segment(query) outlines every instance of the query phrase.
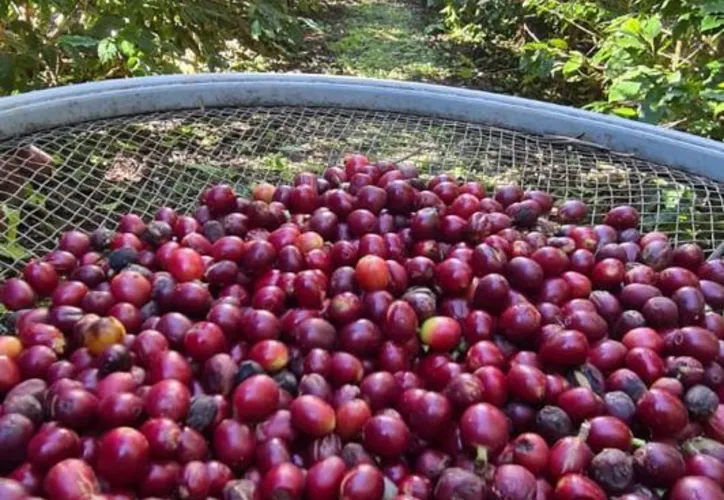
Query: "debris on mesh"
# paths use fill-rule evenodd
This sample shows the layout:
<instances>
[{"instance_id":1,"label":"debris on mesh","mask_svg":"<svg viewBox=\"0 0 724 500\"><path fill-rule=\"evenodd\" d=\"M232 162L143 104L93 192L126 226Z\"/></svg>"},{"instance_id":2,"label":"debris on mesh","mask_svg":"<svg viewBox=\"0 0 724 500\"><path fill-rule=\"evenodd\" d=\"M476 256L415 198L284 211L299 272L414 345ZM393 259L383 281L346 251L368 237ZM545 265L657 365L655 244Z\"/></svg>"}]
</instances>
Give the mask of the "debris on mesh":
<instances>
[{"instance_id":1,"label":"debris on mesh","mask_svg":"<svg viewBox=\"0 0 724 500\"><path fill-rule=\"evenodd\" d=\"M114 159L110 167L104 176L104 180L111 182L130 182L135 183L140 182L143 178L143 166L137 159L119 154Z\"/></svg>"}]
</instances>

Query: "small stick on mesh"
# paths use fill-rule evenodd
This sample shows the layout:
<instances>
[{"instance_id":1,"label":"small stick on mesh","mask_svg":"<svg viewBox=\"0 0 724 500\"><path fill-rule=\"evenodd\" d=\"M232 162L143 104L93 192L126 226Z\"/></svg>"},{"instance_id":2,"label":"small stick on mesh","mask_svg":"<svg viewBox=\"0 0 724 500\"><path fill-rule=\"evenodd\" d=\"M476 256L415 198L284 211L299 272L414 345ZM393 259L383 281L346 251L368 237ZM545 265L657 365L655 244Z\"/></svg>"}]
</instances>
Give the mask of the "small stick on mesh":
<instances>
[{"instance_id":1,"label":"small stick on mesh","mask_svg":"<svg viewBox=\"0 0 724 500\"><path fill-rule=\"evenodd\" d=\"M397 164L410 159L411 158L418 155L419 154L425 149L424 146L420 146L410 153L396 160L392 160L393 163Z\"/></svg>"},{"instance_id":2,"label":"small stick on mesh","mask_svg":"<svg viewBox=\"0 0 724 500\"><path fill-rule=\"evenodd\" d=\"M635 154L614 151L604 145L584 140L582 140L583 134L576 137L572 137L555 135L546 135L542 136L542 139L553 144L563 144L574 145L596 149L620 156L625 157L633 157Z\"/></svg>"},{"instance_id":3,"label":"small stick on mesh","mask_svg":"<svg viewBox=\"0 0 724 500\"><path fill-rule=\"evenodd\" d=\"M710 261L721 258L724 253L724 242L721 242L707 260Z\"/></svg>"}]
</instances>

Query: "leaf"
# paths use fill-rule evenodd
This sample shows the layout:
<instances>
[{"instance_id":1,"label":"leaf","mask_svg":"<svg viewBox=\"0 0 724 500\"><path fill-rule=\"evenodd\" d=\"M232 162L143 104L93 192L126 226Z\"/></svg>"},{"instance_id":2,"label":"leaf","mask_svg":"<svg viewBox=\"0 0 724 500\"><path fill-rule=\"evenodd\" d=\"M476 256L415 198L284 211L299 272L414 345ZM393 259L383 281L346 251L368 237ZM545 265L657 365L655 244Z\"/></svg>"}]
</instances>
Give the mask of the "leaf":
<instances>
[{"instance_id":1,"label":"leaf","mask_svg":"<svg viewBox=\"0 0 724 500\"><path fill-rule=\"evenodd\" d=\"M641 89L641 82L623 80L623 81L615 81L609 89L609 94L608 98L609 102L625 101L637 95Z\"/></svg>"},{"instance_id":2,"label":"leaf","mask_svg":"<svg viewBox=\"0 0 724 500\"><path fill-rule=\"evenodd\" d=\"M105 64L109 62L118 56L118 48L112 38L104 38L98 45L98 55L101 62Z\"/></svg>"},{"instance_id":3,"label":"leaf","mask_svg":"<svg viewBox=\"0 0 724 500\"><path fill-rule=\"evenodd\" d=\"M0 243L0 256L8 258L15 261L20 261L25 260L29 253L21 246L15 243L11 243L5 244Z\"/></svg>"},{"instance_id":4,"label":"leaf","mask_svg":"<svg viewBox=\"0 0 724 500\"><path fill-rule=\"evenodd\" d=\"M134 72L138 70L141 64L141 60L138 57L132 56L128 58L127 62L127 66L130 71Z\"/></svg>"},{"instance_id":5,"label":"leaf","mask_svg":"<svg viewBox=\"0 0 724 500\"><path fill-rule=\"evenodd\" d=\"M635 118L638 116L638 112L634 109L629 107L617 107L610 110L615 114L622 117L629 118Z\"/></svg>"},{"instance_id":6,"label":"leaf","mask_svg":"<svg viewBox=\"0 0 724 500\"><path fill-rule=\"evenodd\" d=\"M114 211L121 205L121 201L114 201L116 202L111 202L99 205L98 208L101 210L109 213Z\"/></svg>"},{"instance_id":7,"label":"leaf","mask_svg":"<svg viewBox=\"0 0 724 500\"><path fill-rule=\"evenodd\" d=\"M580 52L572 52L570 57L563 66L562 69L564 76L569 76L576 72L580 69L583 64L584 60L583 56Z\"/></svg>"},{"instance_id":8,"label":"leaf","mask_svg":"<svg viewBox=\"0 0 724 500\"><path fill-rule=\"evenodd\" d=\"M702 19L700 27L701 31L705 32L706 31L710 31L718 28L724 25L724 16L706 16Z\"/></svg>"},{"instance_id":9,"label":"leaf","mask_svg":"<svg viewBox=\"0 0 724 500\"><path fill-rule=\"evenodd\" d=\"M4 240L10 244L14 244L18 236L18 230L21 218L21 212L17 209L13 209L4 204L1 205L4 218L6 222L6 230Z\"/></svg>"},{"instance_id":10,"label":"leaf","mask_svg":"<svg viewBox=\"0 0 724 500\"><path fill-rule=\"evenodd\" d=\"M640 38L627 33L621 33L616 42L617 46L623 49L629 48L633 49L644 50L646 49L646 45L642 42Z\"/></svg>"},{"instance_id":11,"label":"leaf","mask_svg":"<svg viewBox=\"0 0 724 500\"><path fill-rule=\"evenodd\" d=\"M257 19L252 22L251 29L251 35L254 40L259 40L260 36L261 35L263 30L262 29L261 25L258 19Z\"/></svg>"},{"instance_id":12,"label":"leaf","mask_svg":"<svg viewBox=\"0 0 724 500\"><path fill-rule=\"evenodd\" d=\"M713 113L714 111L714 116L717 117L721 114L724 113L724 102L722 102L715 105L714 108Z\"/></svg>"},{"instance_id":13,"label":"leaf","mask_svg":"<svg viewBox=\"0 0 724 500\"><path fill-rule=\"evenodd\" d=\"M25 201L30 204L37 207L44 207L47 199L47 197L40 193L35 192L31 185L25 185L24 191Z\"/></svg>"},{"instance_id":14,"label":"leaf","mask_svg":"<svg viewBox=\"0 0 724 500\"><path fill-rule=\"evenodd\" d=\"M318 33L323 33L323 30L319 23L311 19L305 17L300 19L302 23L310 29Z\"/></svg>"},{"instance_id":15,"label":"leaf","mask_svg":"<svg viewBox=\"0 0 724 500\"><path fill-rule=\"evenodd\" d=\"M701 10L707 13L724 13L724 0L708 0L705 5L701 6Z\"/></svg>"},{"instance_id":16,"label":"leaf","mask_svg":"<svg viewBox=\"0 0 724 500\"><path fill-rule=\"evenodd\" d=\"M63 46L83 48L92 48L97 46L99 42L94 38L89 36L77 35L61 35L58 40L59 45Z\"/></svg>"},{"instance_id":17,"label":"leaf","mask_svg":"<svg viewBox=\"0 0 724 500\"><path fill-rule=\"evenodd\" d=\"M626 21L621 24L620 29L624 32L628 34L639 35L642 31L640 22L638 18L634 17L629 17Z\"/></svg>"},{"instance_id":18,"label":"leaf","mask_svg":"<svg viewBox=\"0 0 724 500\"><path fill-rule=\"evenodd\" d=\"M677 70L673 72L666 75L666 82L671 86L680 85L682 81L682 76L681 72Z\"/></svg>"},{"instance_id":19,"label":"leaf","mask_svg":"<svg viewBox=\"0 0 724 500\"><path fill-rule=\"evenodd\" d=\"M642 26L641 32L643 36L652 47L657 36L661 33L662 27L661 20L659 16L653 16L646 21Z\"/></svg>"},{"instance_id":20,"label":"leaf","mask_svg":"<svg viewBox=\"0 0 724 500\"><path fill-rule=\"evenodd\" d=\"M701 92L701 97L715 101L724 102L724 90L711 89L707 89Z\"/></svg>"},{"instance_id":21,"label":"leaf","mask_svg":"<svg viewBox=\"0 0 724 500\"><path fill-rule=\"evenodd\" d=\"M122 54L127 57L131 57L135 55L136 49L134 44L128 40L122 40L118 46L119 49Z\"/></svg>"},{"instance_id":22,"label":"leaf","mask_svg":"<svg viewBox=\"0 0 724 500\"><path fill-rule=\"evenodd\" d=\"M549 40L548 39L549 46L550 45L555 48L562 50L566 50L568 47L568 43L563 39L558 38L554 38Z\"/></svg>"}]
</instances>

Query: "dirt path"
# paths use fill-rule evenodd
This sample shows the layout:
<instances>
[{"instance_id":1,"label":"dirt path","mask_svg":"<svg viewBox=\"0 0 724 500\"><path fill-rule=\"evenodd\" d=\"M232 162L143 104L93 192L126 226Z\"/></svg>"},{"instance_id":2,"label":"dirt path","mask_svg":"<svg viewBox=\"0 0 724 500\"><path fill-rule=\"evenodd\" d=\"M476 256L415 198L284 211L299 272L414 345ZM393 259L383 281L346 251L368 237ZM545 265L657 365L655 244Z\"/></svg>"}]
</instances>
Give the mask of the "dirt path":
<instances>
[{"instance_id":1,"label":"dirt path","mask_svg":"<svg viewBox=\"0 0 724 500\"><path fill-rule=\"evenodd\" d=\"M417 2L400 0L332 0L323 18L318 24L320 29L310 34L300 55L287 68L296 71L442 83L448 82L454 78L457 68L455 57L438 44L434 43L429 24L431 15Z\"/></svg>"}]
</instances>

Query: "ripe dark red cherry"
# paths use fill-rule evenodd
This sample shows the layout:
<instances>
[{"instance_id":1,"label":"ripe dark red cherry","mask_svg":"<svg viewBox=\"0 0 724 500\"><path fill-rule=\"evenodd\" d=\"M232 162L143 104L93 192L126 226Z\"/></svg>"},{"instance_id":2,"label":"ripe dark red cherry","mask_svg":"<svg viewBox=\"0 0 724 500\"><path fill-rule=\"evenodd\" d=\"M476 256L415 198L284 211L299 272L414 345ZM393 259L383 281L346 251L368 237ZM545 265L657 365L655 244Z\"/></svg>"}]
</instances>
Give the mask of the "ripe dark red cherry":
<instances>
[{"instance_id":1,"label":"ripe dark red cherry","mask_svg":"<svg viewBox=\"0 0 724 500\"><path fill-rule=\"evenodd\" d=\"M292 424L301 431L312 436L320 437L330 433L334 430L336 423L336 418L334 409L324 401L316 396L308 395L304 395L295 399L290 405L290 409L292 420Z\"/></svg>"},{"instance_id":2,"label":"ripe dark red cherry","mask_svg":"<svg viewBox=\"0 0 724 500\"><path fill-rule=\"evenodd\" d=\"M487 403L479 403L468 408L462 415L460 421L461 436L465 445L476 450L479 456L494 456L502 450L509 437L509 425L505 414L497 408Z\"/></svg>"},{"instance_id":3,"label":"ripe dark red cherry","mask_svg":"<svg viewBox=\"0 0 724 500\"><path fill-rule=\"evenodd\" d=\"M36 299L35 294L30 284L23 280L16 278L9 278L2 286L0 290L0 301L8 310L15 311L32 307Z\"/></svg>"},{"instance_id":4,"label":"ripe dark red cherry","mask_svg":"<svg viewBox=\"0 0 724 500\"><path fill-rule=\"evenodd\" d=\"M362 431L362 443L366 449L382 457L391 458L404 454L407 450L409 439L409 431L406 425L401 419L383 415L379 415L369 419L364 425Z\"/></svg>"},{"instance_id":5,"label":"ripe dark red cherry","mask_svg":"<svg viewBox=\"0 0 724 500\"><path fill-rule=\"evenodd\" d=\"M51 294L58 284L59 280L56 270L50 263L41 261L32 261L26 265L23 272L23 276L25 280L39 296L47 296Z\"/></svg>"},{"instance_id":6,"label":"ripe dark red cherry","mask_svg":"<svg viewBox=\"0 0 724 500\"><path fill-rule=\"evenodd\" d=\"M204 265L200 254L189 248L179 248L169 255L166 267L173 277L178 282L183 282L201 279L204 274Z\"/></svg>"},{"instance_id":7,"label":"ripe dark red cherry","mask_svg":"<svg viewBox=\"0 0 724 500\"><path fill-rule=\"evenodd\" d=\"M360 464L348 471L344 477L340 485L340 497L350 500L363 500L373 498L382 498L384 491L384 478L381 472L374 466L367 464Z\"/></svg>"},{"instance_id":8,"label":"ripe dark red cherry","mask_svg":"<svg viewBox=\"0 0 724 500\"><path fill-rule=\"evenodd\" d=\"M685 427L688 422L688 418L686 409L683 403L679 399L667 392L657 389L653 389L643 394L637 403L637 415L641 421L651 429L656 435L663 436L668 436L673 435Z\"/></svg>"},{"instance_id":9,"label":"ripe dark red cherry","mask_svg":"<svg viewBox=\"0 0 724 500\"><path fill-rule=\"evenodd\" d=\"M561 205L558 209L558 218L561 223L575 223L583 221L588 215L588 207L581 200L568 200Z\"/></svg>"},{"instance_id":10,"label":"ripe dark red cherry","mask_svg":"<svg viewBox=\"0 0 724 500\"><path fill-rule=\"evenodd\" d=\"M499 319L499 326L503 333L510 341L517 342L524 342L533 338L540 328L541 322L541 316L535 307L529 304L517 304L511 306L504 310Z\"/></svg>"},{"instance_id":11,"label":"ripe dark red cherry","mask_svg":"<svg viewBox=\"0 0 724 500\"><path fill-rule=\"evenodd\" d=\"M271 414L277 407L280 395L277 383L270 377L266 375L254 375L241 383L236 389L233 396L235 409L240 419L245 422L255 422L263 420Z\"/></svg>"},{"instance_id":12,"label":"ripe dark red cherry","mask_svg":"<svg viewBox=\"0 0 724 500\"><path fill-rule=\"evenodd\" d=\"M149 444L145 437L138 431L128 427L119 427L104 434L98 445L98 459L96 467L101 476L111 484L119 486L130 485L142 478L148 464L150 452Z\"/></svg>"},{"instance_id":13,"label":"ripe dark red cherry","mask_svg":"<svg viewBox=\"0 0 724 500\"><path fill-rule=\"evenodd\" d=\"M465 291L471 283L473 275L472 269L467 263L457 259L451 258L444 261L436 265L435 270L435 278L436 282L444 292L451 294L459 294Z\"/></svg>"},{"instance_id":14,"label":"ripe dark red cherry","mask_svg":"<svg viewBox=\"0 0 724 500\"><path fill-rule=\"evenodd\" d=\"M632 206L588 207L582 200L557 201L549 193L499 185L489 197L480 181L461 182L453 173L424 178L411 162L375 161L356 153L320 174L300 171L288 185L258 184L246 200L227 184L208 186L189 216L163 206L151 222L131 213L120 216L116 230L65 231L56 250L26 264L21 277L8 277L0 289L6 335L0 337L0 489L1 498L163 498L409 500L550 499L563 500L723 498L724 469L724 337L724 260L706 258L705 249L694 243L679 245L663 231L644 232L648 221Z\"/></svg>"},{"instance_id":15,"label":"ripe dark red cherry","mask_svg":"<svg viewBox=\"0 0 724 500\"><path fill-rule=\"evenodd\" d=\"M48 472L43 481L43 488L50 497L60 500L71 500L91 496L101 492L100 484L93 470L89 464L82 460L75 458L68 458L54 465Z\"/></svg>"}]
</instances>

